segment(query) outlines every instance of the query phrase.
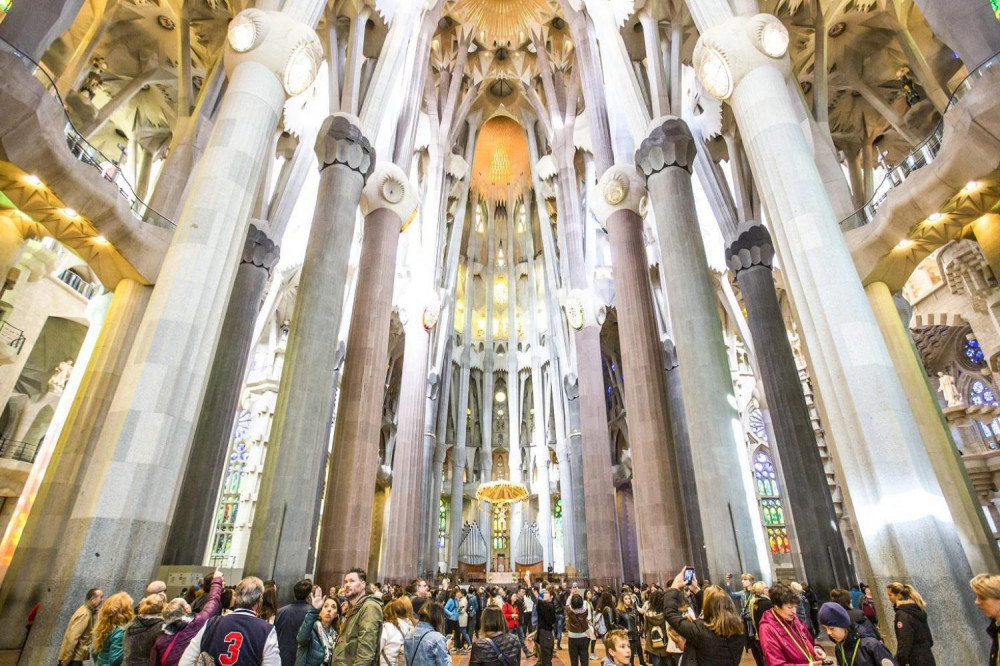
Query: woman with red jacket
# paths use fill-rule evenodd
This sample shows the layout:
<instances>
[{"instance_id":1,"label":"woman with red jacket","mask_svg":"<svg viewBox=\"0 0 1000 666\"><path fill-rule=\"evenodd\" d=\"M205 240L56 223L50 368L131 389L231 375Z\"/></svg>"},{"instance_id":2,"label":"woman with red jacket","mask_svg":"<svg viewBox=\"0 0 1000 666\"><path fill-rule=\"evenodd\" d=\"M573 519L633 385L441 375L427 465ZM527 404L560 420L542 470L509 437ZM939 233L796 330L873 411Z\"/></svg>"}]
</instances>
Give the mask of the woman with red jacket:
<instances>
[{"instance_id":1,"label":"woman with red jacket","mask_svg":"<svg viewBox=\"0 0 1000 666\"><path fill-rule=\"evenodd\" d=\"M816 645L810 632L798 617L796 612L800 601L799 595L785 583L775 583L770 589L769 597L774 606L762 615L758 631L761 648L768 666L821 666L826 655L822 648Z\"/></svg>"}]
</instances>

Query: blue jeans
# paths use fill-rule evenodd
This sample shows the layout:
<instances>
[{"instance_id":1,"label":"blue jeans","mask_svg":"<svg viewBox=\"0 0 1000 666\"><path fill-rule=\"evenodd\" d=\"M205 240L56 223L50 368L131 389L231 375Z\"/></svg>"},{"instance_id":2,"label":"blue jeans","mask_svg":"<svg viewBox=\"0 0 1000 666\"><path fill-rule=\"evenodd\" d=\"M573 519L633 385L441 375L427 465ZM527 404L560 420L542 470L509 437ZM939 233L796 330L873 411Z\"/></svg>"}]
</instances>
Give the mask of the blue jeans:
<instances>
[{"instance_id":1,"label":"blue jeans","mask_svg":"<svg viewBox=\"0 0 1000 666\"><path fill-rule=\"evenodd\" d=\"M564 614L556 614L556 622L554 634L556 644L561 646L561 640L564 628L565 616Z\"/></svg>"}]
</instances>

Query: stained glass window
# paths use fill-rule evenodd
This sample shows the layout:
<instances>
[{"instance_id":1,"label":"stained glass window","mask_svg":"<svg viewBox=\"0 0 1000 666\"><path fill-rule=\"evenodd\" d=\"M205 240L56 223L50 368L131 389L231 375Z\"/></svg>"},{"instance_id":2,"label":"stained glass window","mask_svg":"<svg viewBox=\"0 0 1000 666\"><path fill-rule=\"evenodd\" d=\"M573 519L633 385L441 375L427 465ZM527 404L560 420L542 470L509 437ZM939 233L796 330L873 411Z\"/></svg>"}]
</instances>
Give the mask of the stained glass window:
<instances>
[{"instance_id":1,"label":"stained glass window","mask_svg":"<svg viewBox=\"0 0 1000 666\"><path fill-rule=\"evenodd\" d=\"M506 550L508 543L508 507L505 505L499 505L494 508L492 522L493 524L492 535L493 533L492 544L494 550Z\"/></svg>"},{"instance_id":2,"label":"stained glass window","mask_svg":"<svg viewBox=\"0 0 1000 666\"><path fill-rule=\"evenodd\" d=\"M748 425L753 435L761 442L767 442L768 438L763 415L761 410L755 406L751 408L748 417Z\"/></svg>"},{"instance_id":3,"label":"stained glass window","mask_svg":"<svg viewBox=\"0 0 1000 666\"><path fill-rule=\"evenodd\" d=\"M438 548L443 548L448 527L448 508L445 500L442 498L439 504L439 520L438 543Z\"/></svg>"},{"instance_id":4,"label":"stained glass window","mask_svg":"<svg viewBox=\"0 0 1000 666\"><path fill-rule=\"evenodd\" d=\"M558 519L562 519L562 506L561 497L554 500L552 507L552 512L553 518Z\"/></svg>"},{"instance_id":5,"label":"stained glass window","mask_svg":"<svg viewBox=\"0 0 1000 666\"><path fill-rule=\"evenodd\" d=\"M769 546L772 554L779 555L789 554L790 548L779 484L776 476L776 472L769 454L764 448L757 450L753 457L753 472L760 504L762 518L768 537Z\"/></svg>"},{"instance_id":6,"label":"stained glass window","mask_svg":"<svg viewBox=\"0 0 1000 666\"><path fill-rule=\"evenodd\" d=\"M963 353L967 360L975 365L980 366L985 365L985 355L977 339L973 338L967 338L964 343L963 348Z\"/></svg>"},{"instance_id":7,"label":"stained glass window","mask_svg":"<svg viewBox=\"0 0 1000 666\"><path fill-rule=\"evenodd\" d=\"M982 380L977 379L972 382L969 388L968 403L972 406L998 406L997 398L993 389ZM977 423L990 449L997 449L1000 438L1000 418L996 418L989 425L978 421Z\"/></svg>"}]
</instances>

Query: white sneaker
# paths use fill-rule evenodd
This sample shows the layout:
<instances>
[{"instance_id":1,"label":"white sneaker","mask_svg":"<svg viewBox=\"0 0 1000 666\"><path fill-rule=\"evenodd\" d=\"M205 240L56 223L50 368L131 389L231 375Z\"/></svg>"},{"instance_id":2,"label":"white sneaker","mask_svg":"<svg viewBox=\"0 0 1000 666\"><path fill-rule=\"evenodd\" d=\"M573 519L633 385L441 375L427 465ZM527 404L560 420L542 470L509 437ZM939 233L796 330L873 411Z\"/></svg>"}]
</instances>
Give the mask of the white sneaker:
<instances>
[{"instance_id":1,"label":"white sneaker","mask_svg":"<svg viewBox=\"0 0 1000 666\"><path fill-rule=\"evenodd\" d=\"M590 661L594 661L598 660L598 657L595 655L597 654L591 654L589 655L589 659Z\"/></svg>"}]
</instances>

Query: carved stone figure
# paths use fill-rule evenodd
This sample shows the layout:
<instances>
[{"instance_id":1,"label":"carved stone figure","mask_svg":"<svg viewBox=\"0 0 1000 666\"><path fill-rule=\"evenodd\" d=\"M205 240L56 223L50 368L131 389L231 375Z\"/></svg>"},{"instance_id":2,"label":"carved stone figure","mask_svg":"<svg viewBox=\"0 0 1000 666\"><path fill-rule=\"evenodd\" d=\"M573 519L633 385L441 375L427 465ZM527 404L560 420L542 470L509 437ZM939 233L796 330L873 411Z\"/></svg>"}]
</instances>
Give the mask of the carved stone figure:
<instances>
[{"instance_id":1,"label":"carved stone figure","mask_svg":"<svg viewBox=\"0 0 1000 666\"><path fill-rule=\"evenodd\" d=\"M49 390L56 395L62 394L73 370L73 360L67 359L58 365L54 374L49 378L48 382Z\"/></svg>"},{"instance_id":2,"label":"carved stone figure","mask_svg":"<svg viewBox=\"0 0 1000 666\"><path fill-rule=\"evenodd\" d=\"M939 386L938 390L943 396L946 402L946 407L957 407L962 406L964 402L956 386L954 378L950 375L943 372L938 372L939 382Z\"/></svg>"}]
</instances>

